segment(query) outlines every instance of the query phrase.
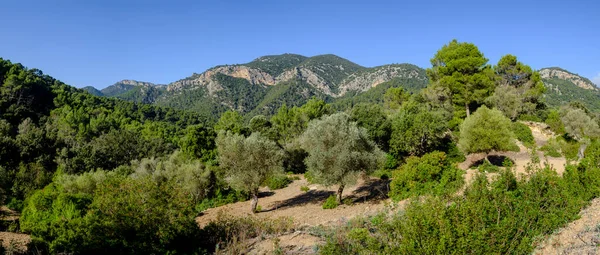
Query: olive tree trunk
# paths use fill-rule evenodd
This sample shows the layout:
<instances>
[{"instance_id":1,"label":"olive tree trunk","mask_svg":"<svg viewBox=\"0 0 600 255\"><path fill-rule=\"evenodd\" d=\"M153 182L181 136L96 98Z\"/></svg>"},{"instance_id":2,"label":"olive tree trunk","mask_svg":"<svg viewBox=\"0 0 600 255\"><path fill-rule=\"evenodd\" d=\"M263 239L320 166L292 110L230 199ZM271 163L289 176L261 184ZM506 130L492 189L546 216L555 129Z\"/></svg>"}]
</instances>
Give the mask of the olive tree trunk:
<instances>
[{"instance_id":1,"label":"olive tree trunk","mask_svg":"<svg viewBox=\"0 0 600 255\"><path fill-rule=\"evenodd\" d=\"M258 202L258 192L256 191L257 192L253 192L252 197L251 207L252 213L256 213L256 210Z\"/></svg>"},{"instance_id":2,"label":"olive tree trunk","mask_svg":"<svg viewBox=\"0 0 600 255\"><path fill-rule=\"evenodd\" d=\"M469 105L468 103L465 103L466 115L466 117L469 117L470 116L470 112Z\"/></svg>"},{"instance_id":3,"label":"olive tree trunk","mask_svg":"<svg viewBox=\"0 0 600 255\"><path fill-rule=\"evenodd\" d=\"M342 195L345 185L343 184L341 184L338 189L337 193L338 199L338 204L342 204Z\"/></svg>"}]
</instances>

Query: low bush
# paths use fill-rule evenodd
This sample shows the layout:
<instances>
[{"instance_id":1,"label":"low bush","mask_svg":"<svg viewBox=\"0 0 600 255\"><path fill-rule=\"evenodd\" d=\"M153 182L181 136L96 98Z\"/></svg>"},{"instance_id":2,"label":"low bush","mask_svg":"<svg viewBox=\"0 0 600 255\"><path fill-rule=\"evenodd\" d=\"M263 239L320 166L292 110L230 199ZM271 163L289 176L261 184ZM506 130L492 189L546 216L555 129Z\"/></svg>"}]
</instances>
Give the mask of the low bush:
<instances>
[{"instance_id":1,"label":"low bush","mask_svg":"<svg viewBox=\"0 0 600 255\"><path fill-rule=\"evenodd\" d=\"M495 173L499 171L500 169L498 166L494 165L488 161L486 160L484 160L482 164L478 166L478 168L479 172L484 173Z\"/></svg>"},{"instance_id":2,"label":"low bush","mask_svg":"<svg viewBox=\"0 0 600 255\"><path fill-rule=\"evenodd\" d=\"M524 145L529 147L534 145L535 141L531 130L528 126L520 122L516 122L512 123L512 130L518 140L522 142Z\"/></svg>"},{"instance_id":3,"label":"low bush","mask_svg":"<svg viewBox=\"0 0 600 255\"><path fill-rule=\"evenodd\" d=\"M281 189L287 187L290 183L294 182L288 176L284 175L276 175L278 176L274 176L267 179L266 183L270 190L274 190Z\"/></svg>"},{"instance_id":4,"label":"low bush","mask_svg":"<svg viewBox=\"0 0 600 255\"><path fill-rule=\"evenodd\" d=\"M341 227L337 227L323 233L327 243L319 247L320 254L530 254L536 246L538 238L549 234L573 220L577 219L579 212L591 199L600 196L600 181L597 177L600 173L597 158L588 158L578 166L568 166L562 178L550 168L537 169L527 178L517 179L510 169L502 170L493 182L489 182L485 174L479 174L471 185L465 191L463 196L442 197L432 196L414 200L402 212L388 218L376 216L371 219L356 219Z\"/></svg>"},{"instance_id":5,"label":"low bush","mask_svg":"<svg viewBox=\"0 0 600 255\"><path fill-rule=\"evenodd\" d=\"M308 192L310 190L308 186L302 186L301 185L300 190L304 192Z\"/></svg>"},{"instance_id":6,"label":"low bush","mask_svg":"<svg viewBox=\"0 0 600 255\"><path fill-rule=\"evenodd\" d=\"M190 205L192 199L175 182L169 181L157 183L150 178L135 178L119 176L112 176L97 185L93 193L71 193L64 190L60 185L52 184L35 193L28 199L20 221L22 231L31 234L33 238L41 240L49 249L50 253L69 252L81 254L114 253L170 253L174 252L187 253L198 249L192 240L199 238L197 225L194 220L196 213Z\"/></svg>"},{"instance_id":7,"label":"low bush","mask_svg":"<svg viewBox=\"0 0 600 255\"><path fill-rule=\"evenodd\" d=\"M342 200L342 202L344 205L348 205L348 206L353 204L353 199L349 198L346 198Z\"/></svg>"},{"instance_id":8,"label":"low bush","mask_svg":"<svg viewBox=\"0 0 600 255\"><path fill-rule=\"evenodd\" d=\"M216 220L211 222L200 231L203 238L197 240L207 253L224 254L243 254L247 252L248 244L247 240L258 237L264 237L269 235L285 233L294 230L293 219L284 217L272 219L261 219L253 217L237 217L222 214L217 216Z\"/></svg>"},{"instance_id":9,"label":"low bush","mask_svg":"<svg viewBox=\"0 0 600 255\"><path fill-rule=\"evenodd\" d=\"M80 175L56 175L54 182L27 198L20 220L21 231L31 235L40 249L48 249L48 253L103 254L109 253L124 254L138 253L149 254L188 254L197 253L201 248L195 240L201 239L198 227L194 219L200 211L208 207L245 199L244 194L225 188L216 178L215 173L196 160L187 159L176 154L166 159L146 159L133 162L131 166L125 166L113 171L100 171L90 172Z\"/></svg>"},{"instance_id":10,"label":"low bush","mask_svg":"<svg viewBox=\"0 0 600 255\"><path fill-rule=\"evenodd\" d=\"M541 151L543 151L545 156L556 157L561 157L562 155L560 151L560 145L556 139L549 139L547 143L540 148Z\"/></svg>"},{"instance_id":11,"label":"low bush","mask_svg":"<svg viewBox=\"0 0 600 255\"><path fill-rule=\"evenodd\" d=\"M6 206L10 209L14 211L21 212L23 208L23 201L15 198L12 198L7 204Z\"/></svg>"},{"instance_id":12,"label":"low bush","mask_svg":"<svg viewBox=\"0 0 600 255\"><path fill-rule=\"evenodd\" d=\"M335 195L330 195L323 204L322 207L324 209L333 209L337 208L338 204L338 203L337 199Z\"/></svg>"},{"instance_id":13,"label":"low bush","mask_svg":"<svg viewBox=\"0 0 600 255\"><path fill-rule=\"evenodd\" d=\"M374 171L371 175L371 176L376 177L380 179L386 180L391 178L390 177L392 176L392 171L390 170L385 169L381 169Z\"/></svg>"},{"instance_id":14,"label":"low bush","mask_svg":"<svg viewBox=\"0 0 600 255\"><path fill-rule=\"evenodd\" d=\"M428 194L440 195L451 194L461 187L464 181L462 176L463 171L454 166L447 158L445 153L441 152L433 152L420 157L410 157L403 166L393 172L393 179L390 185L391 190L389 195L393 200L398 201L410 197Z\"/></svg>"},{"instance_id":15,"label":"low bush","mask_svg":"<svg viewBox=\"0 0 600 255\"><path fill-rule=\"evenodd\" d=\"M519 116L518 119L522 121L526 121L541 122L542 120L541 118L535 115L525 114L523 114Z\"/></svg>"},{"instance_id":16,"label":"low bush","mask_svg":"<svg viewBox=\"0 0 600 255\"><path fill-rule=\"evenodd\" d=\"M562 137L556 137L548 140L548 142L543 146L539 149L545 152L545 155L553 157L559 157L563 156L567 159L573 161L578 159L578 154L581 143L561 136Z\"/></svg>"}]
</instances>

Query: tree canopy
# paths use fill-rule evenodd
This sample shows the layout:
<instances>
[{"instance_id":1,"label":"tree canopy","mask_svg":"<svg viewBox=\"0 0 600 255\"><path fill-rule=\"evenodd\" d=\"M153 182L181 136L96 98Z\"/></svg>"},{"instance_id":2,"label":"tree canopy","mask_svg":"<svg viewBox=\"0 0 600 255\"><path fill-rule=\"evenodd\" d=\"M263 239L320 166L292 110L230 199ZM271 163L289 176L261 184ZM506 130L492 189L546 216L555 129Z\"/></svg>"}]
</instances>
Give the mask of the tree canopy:
<instances>
[{"instance_id":1,"label":"tree canopy","mask_svg":"<svg viewBox=\"0 0 600 255\"><path fill-rule=\"evenodd\" d=\"M307 129L300 138L300 142L303 148L307 151L309 155L305 160L308 172L314 177L314 181L327 186L334 185L339 185L338 190L338 202L341 203L343 190L345 186L356 182L359 174L363 172L368 173L375 170L382 160L383 155L374 142L370 140L366 130L358 127L356 123L351 121L351 117L344 113L337 113L320 119L311 121Z\"/></svg>"},{"instance_id":2,"label":"tree canopy","mask_svg":"<svg viewBox=\"0 0 600 255\"><path fill-rule=\"evenodd\" d=\"M256 212L258 197L258 189L265 184L266 179L275 175L283 173L282 168L283 153L279 147L272 141L258 133L253 133L247 139L242 135L221 131L217 137L216 142L219 155L219 162L221 167L225 169L226 178L230 185L236 189L247 192L253 197L252 208L252 212Z\"/></svg>"},{"instance_id":3,"label":"tree canopy","mask_svg":"<svg viewBox=\"0 0 600 255\"><path fill-rule=\"evenodd\" d=\"M514 139L514 135L511 130L511 123L509 119L502 114L499 110L486 108L486 106L482 106L472 115L466 118L460 128L460 132L459 147L466 153L475 153L482 152L488 154L492 151L507 151L516 146Z\"/></svg>"},{"instance_id":4,"label":"tree canopy","mask_svg":"<svg viewBox=\"0 0 600 255\"><path fill-rule=\"evenodd\" d=\"M470 116L470 111L483 103L485 98L491 94L495 86L493 72L491 68L487 63L488 61L474 44L454 40L443 46L434 56L431 60L432 68L427 69L427 74L434 88L440 86L448 89L451 93L451 102L456 107L456 111L463 112L458 109L463 109L466 116ZM460 115L463 113L456 113Z\"/></svg>"}]
</instances>

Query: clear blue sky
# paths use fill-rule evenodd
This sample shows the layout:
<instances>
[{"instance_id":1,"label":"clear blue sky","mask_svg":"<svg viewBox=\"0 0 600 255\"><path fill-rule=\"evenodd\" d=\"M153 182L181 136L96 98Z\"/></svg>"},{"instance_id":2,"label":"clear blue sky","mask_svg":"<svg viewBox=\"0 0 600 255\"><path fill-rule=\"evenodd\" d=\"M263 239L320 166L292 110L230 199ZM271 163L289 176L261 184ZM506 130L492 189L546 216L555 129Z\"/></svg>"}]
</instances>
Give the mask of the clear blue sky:
<instances>
[{"instance_id":1,"label":"clear blue sky","mask_svg":"<svg viewBox=\"0 0 600 255\"><path fill-rule=\"evenodd\" d=\"M536 69L551 66L559 66L592 79L600 73L600 0L549 1L510 0L502 1L345 1L279 0L275 1L241 0L200 1L56 0L31 1L1 1L0 6L0 57L39 69L69 84L79 87L90 85L102 88L122 79L133 79L158 83L169 83L219 64L245 63L266 54L296 53L308 56L330 53L338 55L364 66L374 66L391 63L412 63L422 67L429 67L429 60L440 47L454 38L475 43L494 64L502 54L510 53L518 56L520 60Z\"/></svg>"}]
</instances>

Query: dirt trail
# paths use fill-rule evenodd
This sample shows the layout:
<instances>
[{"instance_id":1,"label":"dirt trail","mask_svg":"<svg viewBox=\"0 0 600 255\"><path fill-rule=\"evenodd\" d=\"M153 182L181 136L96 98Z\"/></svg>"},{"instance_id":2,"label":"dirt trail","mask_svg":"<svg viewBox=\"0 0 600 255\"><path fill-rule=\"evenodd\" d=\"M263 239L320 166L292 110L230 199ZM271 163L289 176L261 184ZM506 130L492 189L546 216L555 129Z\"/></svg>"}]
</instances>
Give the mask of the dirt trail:
<instances>
[{"instance_id":1,"label":"dirt trail","mask_svg":"<svg viewBox=\"0 0 600 255\"><path fill-rule=\"evenodd\" d=\"M582 254L600 254L600 198L595 198L589 206L580 212L581 218L568 224L566 227L558 230L539 245L533 253L537 255Z\"/></svg>"},{"instance_id":2,"label":"dirt trail","mask_svg":"<svg viewBox=\"0 0 600 255\"><path fill-rule=\"evenodd\" d=\"M377 213L391 202L387 197L388 181L370 178L365 181L361 180L355 186L346 188L344 195L345 198L350 198L354 201L352 205L341 205L334 209L324 210L321 205L329 196L335 194L335 187L326 188L322 186L308 183L305 178L300 176L301 179L295 181L285 188L273 191L266 189L261 189L261 197L259 197L258 205L262 207L262 212L253 215L250 211L250 201L240 202L209 209L204 211L202 215L196 218L197 223L202 227L216 219L218 215L222 213L240 217L246 217L250 216L264 218L292 217L296 226L309 225L311 226L323 224L325 225L346 220L360 215L371 215ZM307 192L301 191L301 186L307 186L310 190Z\"/></svg>"},{"instance_id":3,"label":"dirt trail","mask_svg":"<svg viewBox=\"0 0 600 255\"><path fill-rule=\"evenodd\" d=\"M5 249L13 251L25 252L27 249L27 245L31 240L30 236L25 234L16 233L10 232L0 232L0 238L1 244ZM6 222L10 222L12 221L16 222L19 218L18 212L13 211L3 205L0 209L0 221Z\"/></svg>"},{"instance_id":4,"label":"dirt trail","mask_svg":"<svg viewBox=\"0 0 600 255\"><path fill-rule=\"evenodd\" d=\"M525 124L532 130L532 135L533 135L536 147L536 155L540 162L536 165L543 168L546 164L556 171L560 176L564 173L567 160L563 157L556 158L556 157L545 156L543 152L539 150L541 146L545 145L554 135L548 129L546 125L542 123L528 122L522 122ZM490 153L490 157L495 157L501 159L504 157L510 158L514 163L515 175L526 175L528 167L531 163L532 155L532 150L524 146L521 142L517 142L520 152L494 152ZM460 168L466 171L465 179L468 186L471 182L478 172L476 169L470 169L473 164L484 159L486 155L483 153L469 154L465 161L459 164L459 168Z\"/></svg>"}]
</instances>

